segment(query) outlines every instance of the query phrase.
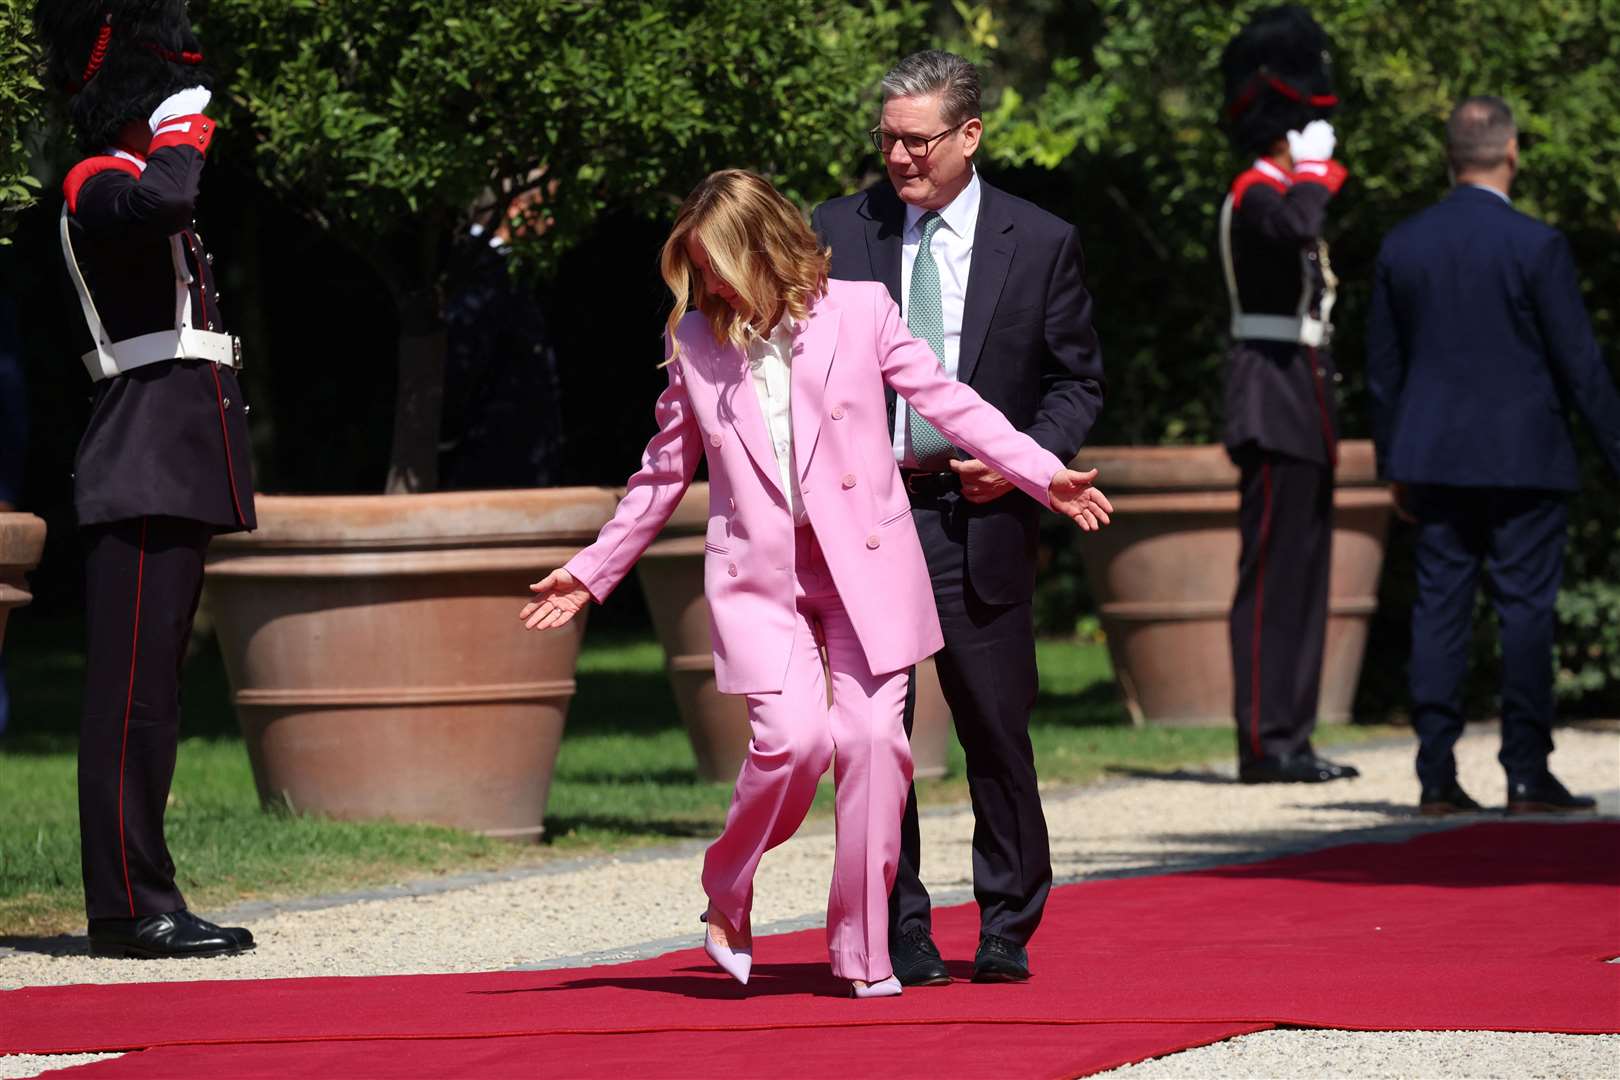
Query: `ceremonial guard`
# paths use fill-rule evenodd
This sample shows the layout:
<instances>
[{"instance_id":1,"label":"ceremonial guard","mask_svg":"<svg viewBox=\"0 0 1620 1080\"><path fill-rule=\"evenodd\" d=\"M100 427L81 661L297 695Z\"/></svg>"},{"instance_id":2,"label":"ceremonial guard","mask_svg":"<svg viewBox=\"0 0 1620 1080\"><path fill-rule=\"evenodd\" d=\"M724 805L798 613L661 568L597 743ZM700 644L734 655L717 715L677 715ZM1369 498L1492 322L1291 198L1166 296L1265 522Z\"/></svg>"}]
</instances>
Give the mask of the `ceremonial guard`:
<instances>
[{"instance_id":1,"label":"ceremonial guard","mask_svg":"<svg viewBox=\"0 0 1620 1080\"><path fill-rule=\"evenodd\" d=\"M1317 757L1310 742L1315 727L1328 602L1333 480L1337 451L1333 386L1337 379L1327 348L1335 284L1323 235L1327 206L1346 179L1346 169L1332 158L1336 135L1325 118L1335 106L1327 35L1305 10L1289 4L1260 12L1228 45L1220 58L1227 93L1223 122L1235 148L1252 162L1234 181L1220 213L1220 250L1232 313L1225 391L1225 446L1241 473L1241 553L1230 624L1240 780L1246 783L1327 781L1357 775L1356 769Z\"/></svg>"},{"instance_id":2,"label":"ceremonial guard","mask_svg":"<svg viewBox=\"0 0 1620 1080\"><path fill-rule=\"evenodd\" d=\"M76 456L75 503L85 541L88 653L79 760L79 791L84 883L92 951L99 955L169 957L224 954L253 947L247 929L219 927L188 912L164 838L164 813L176 759L179 724L179 673L202 585L205 552L212 535L254 528L253 489L237 340L225 330L212 264L193 219L199 181L216 124L204 114L212 85L181 0L111 3L39 0L34 20L46 47L49 79L68 96L72 125L87 156L65 179L60 238L66 267L81 304L90 346L81 356L93 386L90 420Z\"/></svg>"}]
</instances>

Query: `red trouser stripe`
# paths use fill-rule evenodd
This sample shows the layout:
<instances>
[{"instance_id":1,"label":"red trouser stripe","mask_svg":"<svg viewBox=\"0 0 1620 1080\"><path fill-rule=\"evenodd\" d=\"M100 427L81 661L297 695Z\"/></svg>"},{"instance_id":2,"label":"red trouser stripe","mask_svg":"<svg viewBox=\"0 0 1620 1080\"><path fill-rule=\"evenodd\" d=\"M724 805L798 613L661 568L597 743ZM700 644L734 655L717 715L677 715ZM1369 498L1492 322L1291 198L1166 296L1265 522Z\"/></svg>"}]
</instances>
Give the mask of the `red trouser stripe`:
<instances>
[{"instance_id":1,"label":"red trouser stripe","mask_svg":"<svg viewBox=\"0 0 1620 1080\"><path fill-rule=\"evenodd\" d=\"M1262 679L1262 667L1261 663L1264 602L1264 579L1272 511L1271 465L1268 460L1262 464L1263 504L1259 536L1255 594L1255 607L1251 662L1251 749L1256 760L1263 756L1260 727Z\"/></svg>"},{"instance_id":2,"label":"red trouser stripe","mask_svg":"<svg viewBox=\"0 0 1620 1080\"><path fill-rule=\"evenodd\" d=\"M136 916L129 874L124 814L125 793L124 788L129 726L132 710L138 653L140 614L144 568L144 559L147 530L147 517L142 517L132 636L132 651L120 759L119 780L118 819L121 860L131 918Z\"/></svg>"}]
</instances>

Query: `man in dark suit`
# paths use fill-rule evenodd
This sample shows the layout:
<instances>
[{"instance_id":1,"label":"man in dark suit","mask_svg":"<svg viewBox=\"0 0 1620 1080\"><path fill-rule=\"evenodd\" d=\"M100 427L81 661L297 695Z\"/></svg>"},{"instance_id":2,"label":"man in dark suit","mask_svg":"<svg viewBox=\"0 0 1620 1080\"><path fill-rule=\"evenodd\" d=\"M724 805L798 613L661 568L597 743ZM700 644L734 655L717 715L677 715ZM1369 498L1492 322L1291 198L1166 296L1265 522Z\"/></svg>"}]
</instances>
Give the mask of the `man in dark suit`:
<instances>
[{"instance_id":1,"label":"man in dark suit","mask_svg":"<svg viewBox=\"0 0 1620 1080\"><path fill-rule=\"evenodd\" d=\"M1508 813L1590 810L1594 800L1571 795L1550 772L1554 604L1562 575L1569 493L1578 487L1577 461L1567 417L1572 405L1583 414L1611 468L1620 476L1620 397L1602 359L1584 308L1568 243L1558 231L1514 210L1508 197L1519 161L1516 127L1509 107L1498 97L1472 97L1457 105L1447 125L1447 152L1456 186L1445 200L1398 225L1385 239L1378 258L1367 340L1368 386L1372 398L1380 473L1391 482L1397 506L1418 528L1410 674L1422 813L1446 814L1480 809L1457 782L1453 746L1464 728L1460 704L1478 577L1483 566L1501 624L1503 662L1501 763L1506 773Z\"/></svg>"},{"instance_id":2,"label":"man in dark suit","mask_svg":"<svg viewBox=\"0 0 1620 1080\"><path fill-rule=\"evenodd\" d=\"M1077 232L1069 224L980 180L972 163L982 132L977 71L959 56L932 50L906 57L884 77L882 116L872 135L887 169L888 181L817 207L812 224L833 252L832 277L883 282L900 305L914 334L932 345L948 373L968 384L1041 445L1067 462L1076 455L1102 406L1104 381ZM963 747L975 817L973 873L982 926L973 974L976 981L1021 981L1029 976L1026 945L1038 925L1051 882L1049 846L1028 730L1037 684L1032 612L1039 508L994 471L958 452L889 393L895 449L929 565L946 644L935 663ZM931 936L929 897L919 878L919 828L914 790L907 801L899 866L891 897L890 949L896 975L905 985L937 985L951 981Z\"/></svg>"}]
</instances>

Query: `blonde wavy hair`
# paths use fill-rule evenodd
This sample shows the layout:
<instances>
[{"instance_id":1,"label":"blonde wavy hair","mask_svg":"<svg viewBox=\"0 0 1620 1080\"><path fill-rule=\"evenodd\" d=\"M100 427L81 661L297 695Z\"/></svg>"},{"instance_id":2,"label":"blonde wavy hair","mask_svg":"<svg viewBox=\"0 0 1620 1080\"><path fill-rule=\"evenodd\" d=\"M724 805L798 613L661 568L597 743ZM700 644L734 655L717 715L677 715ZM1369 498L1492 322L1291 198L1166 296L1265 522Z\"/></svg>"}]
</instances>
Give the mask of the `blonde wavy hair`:
<instances>
[{"instance_id":1,"label":"blonde wavy hair","mask_svg":"<svg viewBox=\"0 0 1620 1080\"><path fill-rule=\"evenodd\" d=\"M674 301L665 329L672 347L665 364L673 361L680 348L674 330L687 311L695 308L706 318L717 342L741 346L757 334L768 333L772 327L763 323L782 310L797 322L805 319L813 302L826 291L831 252L820 245L801 212L763 177L747 170L729 169L712 173L697 185L682 204L660 254L660 270ZM742 307L735 309L720 296L704 294L701 275L687 254L687 239L695 235L709 258L711 270L737 292Z\"/></svg>"}]
</instances>

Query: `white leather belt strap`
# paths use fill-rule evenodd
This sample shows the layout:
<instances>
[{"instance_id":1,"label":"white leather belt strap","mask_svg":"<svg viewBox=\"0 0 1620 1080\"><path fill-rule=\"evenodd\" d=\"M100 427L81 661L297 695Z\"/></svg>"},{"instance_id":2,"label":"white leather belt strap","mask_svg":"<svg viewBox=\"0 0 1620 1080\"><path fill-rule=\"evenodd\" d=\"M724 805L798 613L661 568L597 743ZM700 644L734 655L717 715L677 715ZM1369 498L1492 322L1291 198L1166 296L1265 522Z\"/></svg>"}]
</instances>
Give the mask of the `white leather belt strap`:
<instances>
[{"instance_id":1,"label":"white leather belt strap","mask_svg":"<svg viewBox=\"0 0 1620 1080\"><path fill-rule=\"evenodd\" d=\"M1222 206L1219 221L1220 254L1232 313L1230 328L1233 339L1279 341L1318 347L1325 343L1330 333L1328 319L1335 301L1337 280L1328 264L1326 244L1319 240L1317 249L1324 277L1324 290L1319 306L1322 317L1316 318L1308 314L1311 298L1311 282L1308 256L1301 252L1303 288L1297 315L1282 315L1247 313L1242 311L1232 251L1231 228L1235 200L1229 194Z\"/></svg>"},{"instance_id":2,"label":"white leather belt strap","mask_svg":"<svg viewBox=\"0 0 1620 1080\"><path fill-rule=\"evenodd\" d=\"M159 331L124 340L86 352L82 358L93 382L153 364L180 359L193 359L209 361L224 367L239 368L239 343L233 335L189 328Z\"/></svg>"},{"instance_id":3,"label":"white leather belt strap","mask_svg":"<svg viewBox=\"0 0 1620 1080\"><path fill-rule=\"evenodd\" d=\"M79 297L81 308L96 346L81 357L92 381L99 381L148 365L178 359L199 359L234 368L241 368L239 339L229 334L195 328L191 323L190 285L193 279L184 261L182 242L179 236L170 237L171 258L175 268L176 294L176 328L146 334L116 342L111 341L102 322L73 251L68 210L64 203L60 221L60 237L66 265Z\"/></svg>"},{"instance_id":4,"label":"white leather belt strap","mask_svg":"<svg viewBox=\"0 0 1620 1080\"><path fill-rule=\"evenodd\" d=\"M1238 312L1233 315L1231 326L1232 337L1239 340L1262 340L1286 342L1316 347L1322 345L1326 338L1325 323L1309 316L1302 317L1255 314Z\"/></svg>"}]
</instances>

